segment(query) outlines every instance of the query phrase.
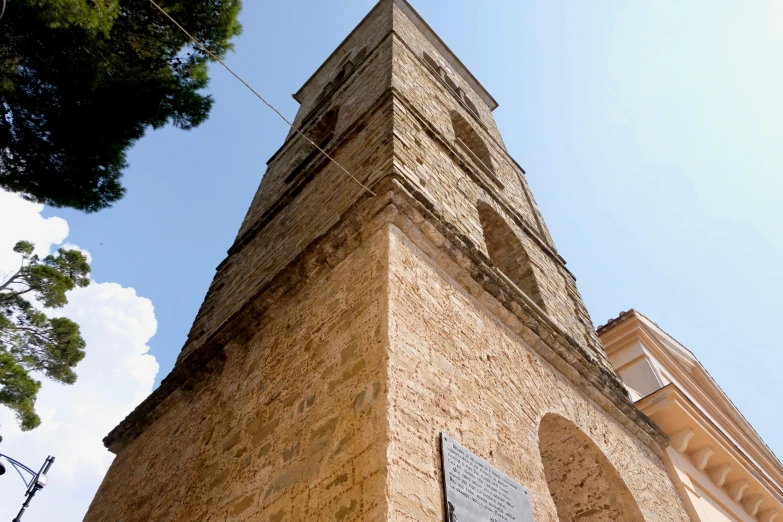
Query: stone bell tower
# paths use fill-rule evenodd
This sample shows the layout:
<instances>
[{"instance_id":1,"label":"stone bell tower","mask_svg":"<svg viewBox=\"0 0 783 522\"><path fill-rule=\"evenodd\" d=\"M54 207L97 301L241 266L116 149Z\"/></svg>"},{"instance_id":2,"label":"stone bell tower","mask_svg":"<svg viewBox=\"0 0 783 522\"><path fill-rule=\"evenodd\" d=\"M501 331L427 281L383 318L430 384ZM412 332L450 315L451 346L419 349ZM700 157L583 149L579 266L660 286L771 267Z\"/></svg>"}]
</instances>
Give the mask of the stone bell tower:
<instances>
[{"instance_id":1,"label":"stone bell tower","mask_svg":"<svg viewBox=\"0 0 783 522\"><path fill-rule=\"evenodd\" d=\"M173 371L159 388L106 437L105 444L116 457L84 520L91 522L204 521L445 521L440 434L445 433L528 490L535 520L668 521L687 519L659 456L667 438L632 405L608 362L570 272L559 255L519 166L509 155L491 113L498 104L405 0L381 0L294 96L301 105L294 123L371 190L366 190L294 132L274 155L235 241L217 272Z\"/></svg>"}]
</instances>

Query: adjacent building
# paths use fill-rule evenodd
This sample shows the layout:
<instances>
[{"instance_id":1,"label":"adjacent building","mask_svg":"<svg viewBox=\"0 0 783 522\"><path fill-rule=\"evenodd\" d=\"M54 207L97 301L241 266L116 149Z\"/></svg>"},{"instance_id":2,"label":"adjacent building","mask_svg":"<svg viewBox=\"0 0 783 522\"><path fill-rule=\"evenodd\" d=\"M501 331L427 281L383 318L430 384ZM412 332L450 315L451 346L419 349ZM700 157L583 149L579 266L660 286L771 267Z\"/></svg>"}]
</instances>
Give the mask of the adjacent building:
<instances>
[{"instance_id":1,"label":"adjacent building","mask_svg":"<svg viewBox=\"0 0 783 522\"><path fill-rule=\"evenodd\" d=\"M691 352L641 313L631 309L599 328L598 332L610 361L624 383L637 407L659 425L670 436L671 444L664 453L664 462L692 520L708 522L740 521L781 522L783 518L783 466L743 416Z\"/></svg>"}]
</instances>

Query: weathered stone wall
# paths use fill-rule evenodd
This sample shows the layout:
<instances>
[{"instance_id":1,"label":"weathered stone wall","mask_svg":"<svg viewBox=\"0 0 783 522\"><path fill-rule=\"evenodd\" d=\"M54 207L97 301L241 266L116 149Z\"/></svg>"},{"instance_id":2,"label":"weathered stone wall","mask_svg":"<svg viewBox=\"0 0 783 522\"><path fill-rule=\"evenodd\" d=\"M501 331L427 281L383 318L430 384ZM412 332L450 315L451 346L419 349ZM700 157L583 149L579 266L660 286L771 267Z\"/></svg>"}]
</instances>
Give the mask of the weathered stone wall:
<instances>
[{"instance_id":1,"label":"weathered stone wall","mask_svg":"<svg viewBox=\"0 0 783 522\"><path fill-rule=\"evenodd\" d=\"M277 520L437 520L442 504L436 434L445 431L535 491L538 512L553 514L535 438L538 418L552 411L575 421L617 468L649 520L681 520L673 490L656 455L661 438L604 373L585 363L560 334L529 316L530 310L508 301L475 254L393 179L377 195L351 210L321 242L280 276L291 281L257 299L267 310L244 327L255 333L247 342L228 341L223 365L208 364L194 381L187 381L141 417L134 414L110 443L119 453L85 520L89 521Z\"/></svg>"},{"instance_id":2,"label":"weathered stone wall","mask_svg":"<svg viewBox=\"0 0 783 522\"><path fill-rule=\"evenodd\" d=\"M306 520L385 520L386 430L386 315L388 234L377 234L335 267L284 298L266 315L250 343L226 347L227 360L194 389L180 392L173 406L119 452L93 502L85 522L297 521Z\"/></svg>"},{"instance_id":3,"label":"weathered stone wall","mask_svg":"<svg viewBox=\"0 0 783 522\"><path fill-rule=\"evenodd\" d=\"M369 56L377 45L382 41L387 38L392 29L391 7L390 2L379 2L344 40L306 82L295 96L301 103L293 124L298 127L305 123L312 111L321 101L321 96L329 83L335 84L337 75L341 69L346 59L352 61L354 66L358 65L356 58L358 52L364 48ZM374 85L370 84L363 87L372 89ZM386 74L390 72L387 64L385 68Z\"/></svg>"},{"instance_id":4,"label":"weathered stone wall","mask_svg":"<svg viewBox=\"0 0 783 522\"><path fill-rule=\"evenodd\" d=\"M521 338L514 334L456 281L463 279L458 266L439 267L401 232L392 227L390 250L389 319L389 404L390 410L389 520L404 521L444 520L438 436L441 430L530 489L537 522L558 521L556 510L549 491L539 448L538 431L542 417L551 412L570 420L589 436L616 469L648 521L688 520L660 458L546 363ZM570 473L583 473L581 469L569 469Z\"/></svg>"},{"instance_id":5,"label":"weathered stone wall","mask_svg":"<svg viewBox=\"0 0 783 522\"><path fill-rule=\"evenodd\" d=\"M289 184L283 178L296 166L290 155L284 153L277 158L262 182L258 195L244 224L252 223L256 230L248 225L227 259L221 264L191 329L187 343L180 356L180 360L198 347L261 288L313 241L336 223L340 215L367 192L335 165L319 156L315 165ZM370 63L359 73L369 78L367 84L349 80L345 87L333 100L331 106L340 105L336 136L327 151L365 184L371 184L391 170L391 99L383 96L383 85L389 81L389 67L383 72L380 62L390 62L391 45L382 43L368 59ZM354 89L363 89L363 96L358 96ZM349 104L340 100L355 100Z\"/></svg>"},{"instance_id":6,"label":"weathered stone wall","mask_svg":"<svg viewBox=\"0 0 783 522\"><path fill-rule=\"evenodd\" d=\"M293 180L290 175L299 167L311 147L303 138L290 134L283 146L272 158L228 256L219 267L190 331L179 361L196 350L254 295L309 244L336 223L340 215L367 191L322 155L317 155ZM378 5L309 81L294 123L307 135L327 110L338 108L339 114L334 136L324 149L365 185L371 185L391 170L391 101L388 97L391 80L391 5ZM341 65L346 58L355 60L353 69L339 82L333 82L332 69ZM328 82L335 84L332 90L323 92ZM366 53L360 60L356 58L361 49Z\"/></svg>"},{"instance_id":7,"label":"weathered stone wall","mask_svg":"<svg viewBox=\"0 0 783 522\"><path fill-rule=\"evenodd\" d=\"M437 80L432 72L423 62L421 58L423 51L437 55L436 49L395 5L395 25L394 70L393 85L398 91L434 129L450 143L454 142L454 132L451 119L451 111L457 111L483 139L489 149L497 178L504 184L504 189L498 191L500 195L553 250L554 244L534 201L521 169L508 154L503 145L492 113L484 103L476 104L479 111L478 118L463 105L459 103L447 87ZM454 81L474 99L479 97L461 77L453 75ZM455 182L465 176L454 166L447 167ZM454 161L424 162L431 168L440 169L442 163L450 164Z\"/></svg>"},{"instance_id":8,"label":"weathered stone wall","mask_svg":"<svg viewBox=\"0 0 783 522\"><path fill-rule=\"evenodd\" d=\"M592 351L593 358L607 370L612 372L576 286L574 276L568 271L556 251L524 180L523 172L508 160L496 160L496 175L505 184L502 190L475 167L454 142L450 111L457 110L467 119L473 116L444 92L445 88L438 83L409 46L395 40L393 85L395 89L394 118L394 168L416 185L417 189L427 196L438 211L463 234L487 253L484 237L477 206L482 201L495 209L514 230L540 277L541 291L547 313L569 334ZM505 151L494 146L493 158L505 157ZM420 45L424 48L429 42L425 39Z\"/></svg>"},{"instance_id":9,"label":"weathered stone wall","mask_svg":"<svg viewBox=\"0 0 783 522\"><path fill-rule=\"evenodd\" d=\"M541 420L538 432L539 448L549 492L556 507L559 519L563 521L583 520L593 522L643 522L644 518L633 496L616 470L593 441L570 421L556 414L547 414Z\"/></svg>"},{"instance_id":10,"label":"weathered stone wall","mask_svg":"<svg viewBox=\"0 0 783 522\"><path fill-rule=\"evenodd\" d=\"M474 117L458 104L433 77L424 64L401 43L395 42L395 74L392 83L402 101L395 107L413 113L409 118L395 119L395 137L403 147L399 152L395 149L397 162L402 165L415 183L421 186L422 191L430 195L446 216L457 218L466 198L464 192L472 190L463 185L481 182L488 190L497 191L509 206L515 210L529 227L535 227L536 219L532 206L525 200L517 174L506 164L500 160L495 146L487 142L495 168L495 176L504 184L504 189L499 189L490 178L474 169L479 180L472 180L459 164L474 164L456 144L450 116L452 110L460 112L466 120L474 123L474 130L480 132ZM456 225L465 227L465 233L480 232L476 221L470 220L469 224L464 224L455 219ZM549 248L554 246L548 241Z\"/></svg>"},{"instance_id":11,"label":"weathered stone wall","mask_svg":"<svg viewBox=\"0 0 783 522\"><path fill-rule=\"evenodd\" d=\"M440 106L447 98L455 108L459 107L461 114L472 124L480 126L487 135L485 137L488 147L492 141L494 146L503 149L502 137L489 107L482 101L480 96L462 76L452 71L449 75L453 82L466 93L467 97L473 101L478 111L478 118L470 111L462 112L468 107L458 103L452 92L440 82L436 81L432 71L425 67L420 68L411 64L415 63L422 64L419 60L425 51L438 61L441 55L430 40L417 28L415 24L398 6L393 5L393 29L399 43L407 48L407 54L395 54L395 86L404 92L430 92L431 96L430 100L437 99ZM436 111L430 116L431 121L438 122L440 110L435 107ZM493 154L493 160L497 159L495 150ZM449 120L449 113L446 112L445 118ZM396 49L400 53L403 49ZM451 126L450 120L447 126Z\"/></svg>"},{"instance_id":12,"label":"weathered stone wall","mask_svg":"<svg viewBox=\"0 0 783 522\"><path fill-rule=\"evenodd\" d=\"M409 179L429 198L441 214L479 246L485 243L475 203L483 200L495 207L516 230L538 272L547 313L576 340L592 349L595 359L611 372L575 285L574 276L565 268L527 185L521 168L507 155L490 109L462 76L452 74L454 83L476 102L479 115L474 115L434 74L421 57L425 51L438 57L437 50L395 3L380 3L308 82L300 94L303 100L296 122L307 135L328 110L338 110L337 127L325 150L365 184L371 185L393 169ZM301 166L312 146L299 136L291 136L272 159L227 259L221 264L191 329L180 359L199 347L281 269L318 236L324 233L357 198L366 192L335 165L318 154L305 166ZM451 114L456 111L488 146L495 175L487 175L456 141ZM367 52L324 98L324 85L332 82L331 71L356 55L358 48Z\"/></svg>"},{"instance_id":13,"label":"weathered stone wall","mask_svg":"<svg viewBox=\"0 0 783 522\"><path fill-rule=\"evenodd\" d=\"M391 82L391 43L388 37L391 29L390 16L382 16L385 9L375 9L364 24L352 34L329 62L335 65L326 64L311 81L313 92L303 100L293 124L309 137L314 125L328 109L339 108L335 137L326 148L340 143L373 108L387 92ZM284 181L298 166L303 157L302 150L310 151L313 147L300 136L290 136L268 163L268 167L238 234L238 239L258 222L261 217L280 197L291 184ZM332 68L339 64L338 55L354 59L360 49L365 49L366 55L360 60L353 63L353 68L326 96L318 100ZM363 163L364 157L342 153L340 157L335 157L340 163L357 170L356 175L364 179L366 170L375 166ZM349 185L350 179L339 180L338 186ZM379 126L387 132L391 126L387 124ZM324 158L319 158L322 164Z\"/></svg>"}]
</instances>

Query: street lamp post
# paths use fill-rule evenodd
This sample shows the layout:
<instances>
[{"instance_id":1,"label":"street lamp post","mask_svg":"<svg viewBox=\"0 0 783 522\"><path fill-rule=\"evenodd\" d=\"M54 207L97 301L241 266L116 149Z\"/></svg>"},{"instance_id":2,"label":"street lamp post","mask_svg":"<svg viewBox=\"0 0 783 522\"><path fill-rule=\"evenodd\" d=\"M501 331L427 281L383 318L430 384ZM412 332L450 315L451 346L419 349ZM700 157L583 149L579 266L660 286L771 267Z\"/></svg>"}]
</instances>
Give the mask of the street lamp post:
<instances>
[{"instance_id":1,"label":"street lamp post","mask_svg":"<svg viewBox=\"0 0 783 522\"><path fill-rule=\"evenodd\" d=\"M20 462L4 454L0 454L0 458L4 458L14 467L27 487L26 495L26 499L19 512L12 522L20 522L23 515L35 494L45 486L47 482L47 474L55 459L53 456L48 456L38 473L36 473ZM0 475L4 474L6 470L5 466L0 461ZM28 473L31 477L28 482L22 472Z\"/></svg>"}]
</instances>

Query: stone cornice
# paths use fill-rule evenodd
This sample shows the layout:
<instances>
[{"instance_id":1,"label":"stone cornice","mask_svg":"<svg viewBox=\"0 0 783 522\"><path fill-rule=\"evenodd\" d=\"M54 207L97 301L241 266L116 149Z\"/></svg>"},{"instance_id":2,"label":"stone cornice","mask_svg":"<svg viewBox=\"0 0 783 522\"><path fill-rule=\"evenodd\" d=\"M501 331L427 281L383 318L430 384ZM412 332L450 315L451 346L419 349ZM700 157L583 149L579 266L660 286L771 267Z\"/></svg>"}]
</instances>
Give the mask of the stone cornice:
<instances>
[{"instance_id":1,"label":"stone cornice","mask_svg":"<svg viewBox=\"0 0 783 522\"><path fill-rule=\"evenodd\" d=\"M425 133L441 145L471 179L493 198L508 216L512 218L517 226L541 248L546 255L565 270L570 276L574 277L567 267L565 261L533 228L510 204L487 175L480 168L476 167L463 151L447 140L444 135L435 128L424 115L418 111L402 92L392 88L395 100L401 103L405 109L411 113L422 127Z\"/></svg>"},{"instance_id":2,"label":"stone cornice","mask_svg":"<svg viewBox=\"0 0 783 522\"><path fill-rule=\"evenodd\" d=\"M565 261L525 220L503 197L480 169L474 166L460 150L449 142L407 99L399 90L390 87L379 96L372 106L335 140L325 151L334 158L335 151L364 128L363 122L384 106L391 97L398 101L413 114L429 136L438 141L458 163L468 175L488 193L491 194L507 215L513 219L516 225L541 247L544 252L575 280L577 280L567 267ZM238 236L228 251L229 257L252 240L276 214L302 190L313 178L314 173L330 160L323 158L313 163L307 174L289 187L246 232ZM218 270L227 262L228 256L217 266Z\"/></svg>"},{"instance_id":3,"label":"stone cornice","mask_svg":"<svg viewBox=\"0 0 783 522\"><path fill-rule=\"evenodd\" d=\"M538 311L524 294L497 274L484 254L439 215L426 198L401 176L391 174L374 186L377 197L362 196L329 231L313 242L202 344L178 364L155 391L144 401L104 439L104 444L115 453L128 441L136 437L184 393L197 387L204 378L219 368L225 358L224 347L231 343L246 343L262 324L267 310L284 296L294 292L309 279L336 265L376 231L391 224L399 228L438 263L446 262L463 268L458 281L537 353L658 455L667 443L667 436L631 403L617 377L594 362L588 352Z\"/></svg>"}]
</instances>

